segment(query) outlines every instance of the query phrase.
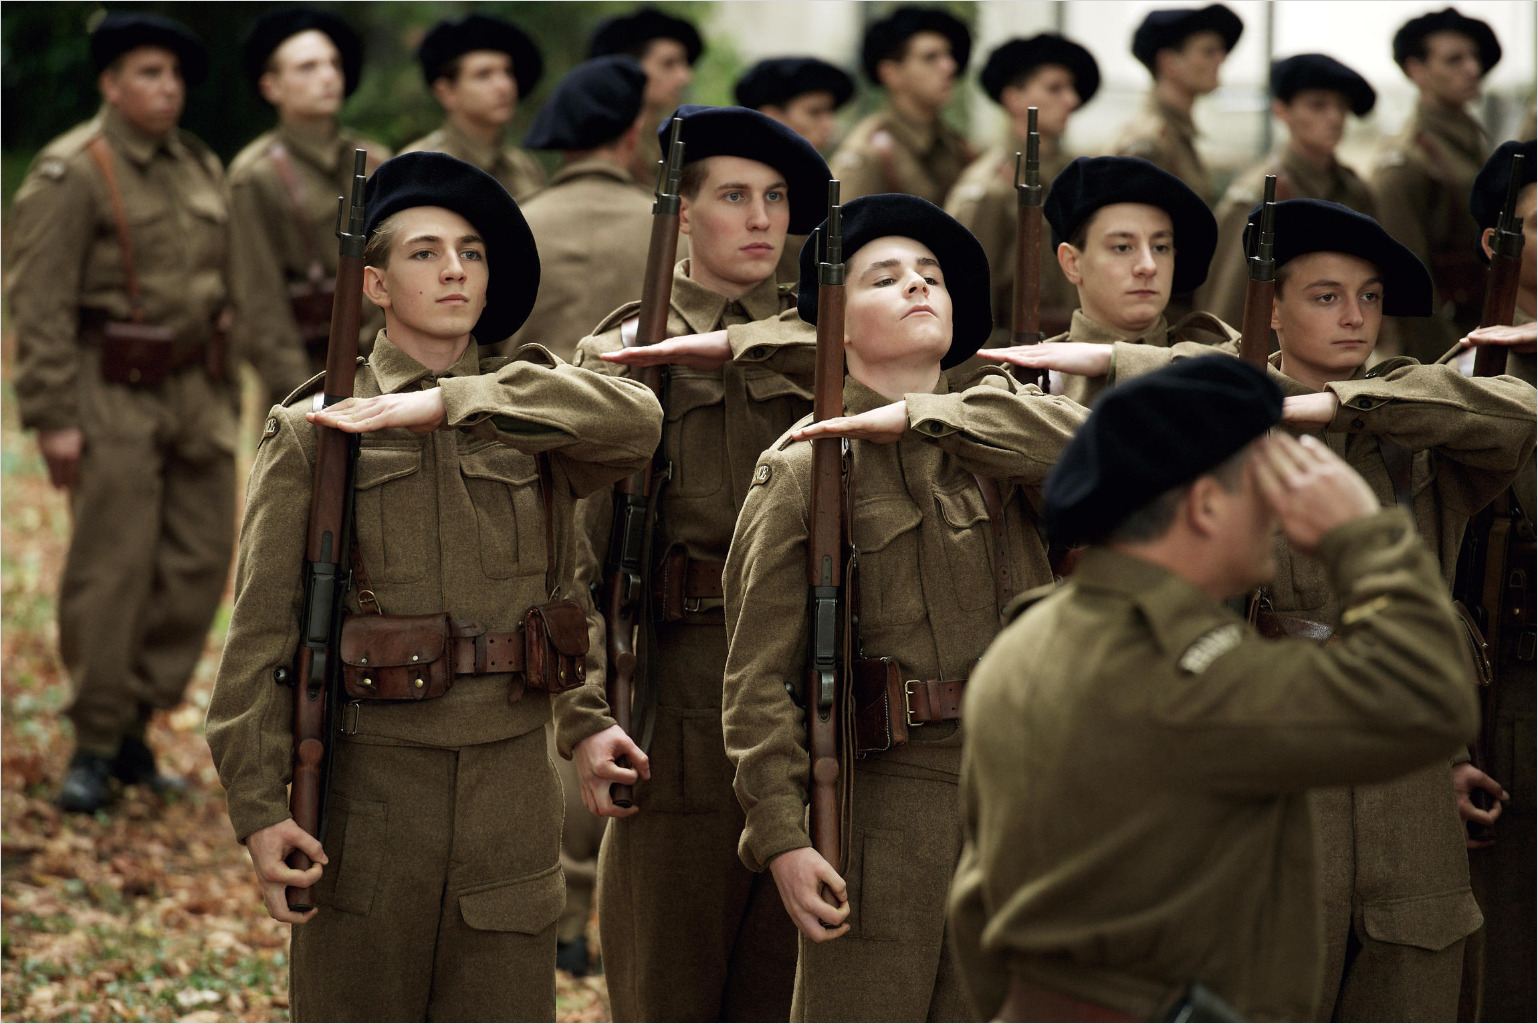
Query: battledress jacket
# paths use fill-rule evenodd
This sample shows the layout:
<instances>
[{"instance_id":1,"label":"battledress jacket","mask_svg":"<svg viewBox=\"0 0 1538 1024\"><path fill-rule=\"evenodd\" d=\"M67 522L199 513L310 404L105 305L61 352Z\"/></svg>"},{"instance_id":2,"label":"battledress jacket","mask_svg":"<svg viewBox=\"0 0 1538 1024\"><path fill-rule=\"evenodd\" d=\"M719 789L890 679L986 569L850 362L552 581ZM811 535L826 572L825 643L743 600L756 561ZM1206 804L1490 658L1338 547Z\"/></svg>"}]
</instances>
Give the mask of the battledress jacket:
<instances>
[{"instance_id":1,"label":"battledress jacket","mask_svg":"<svg viewBox=\"0 0 1538 1024\"><path fill-rule=\"evenodd\" d=\"M446 122L436 130L402 148L401 152L430 151L442 152L480 168L498 180L517 201L521 202L532 195L545 184L546 176L544 169L535 157L527 151L511 145L491 146L470 137L450 122Z\"/></svg>"},{"instance_id":2,"label":"battledress jacket","mask_svg":"<svg viewBox=\"0 0 1538 1024\"><path fill-rule=\"evenodd\" d=\"M974 675L962 714L967 729L961 787L966 846L951 892L951 921L967 987L981 1019L997 1013L1011 977L1151 1021L1192 981L1202 982L1247 1019L1312 1020L1321 941L1308 787L1387 778L1449 754L1475 731L1477 712L1457 625L1435 564L1403 513L1392 509L1340 527L1324 538L1319 559L1341 597L1340 644L1262 640L1224 605L1162 568L1103 547L1087 551L1067 585L1039 599L1005 629Z\"/></svg>"},{"instance_id":3,"label":"battledress jacket","mask_svg":"<svg viewBox=\"0 0 1538 1024\"><path fill-rule=\"evenodd\" d=\"M1191 115L1173 108L1160 101L1154 91L1150 90L1139 113L1124 126L1113 148L1115 155L1146 159L1179 179L1210 205L1217 199L1211 175L1201 159L1196 146L1197 130Z\"/></svg>"},{"instance_id":4,"label":"battledress jacket","mask_svg":"<svg viewBox=\"0 0 1538 1024\"><path fill-rule=\"evenodd\" d=\"M393 345L382 331L366 364L360 364L353 394L362 398L441 386L446 410L445 427L424 435L398 428L362 435L355 488L357 550L384 613L406 615L446 612L496 631L515 629L528 608L551 599L547 583L546 533L536 454L548 455L554 489L557 596L591 605L585 591L571 584L573 501L644 465L657 441L661 411L642 385L598 376L562 363L535 345L512 358L480 361L474 342L448 371L436 376ZM315 449L314 430L303 417L309 402L295 402L270 413L248 484L232 618L208 715L208 740L228 798L230 818L238 838L288 818L293 690L273 683L273 669L290 664L299 640L304 548ZM593 682L554 698L532 689L510 703L508 674L459 677L443 697L418 703L367 703L357 709L353 742L450 748L509 738L542 727L554 711L561 722ZM562 753L597 729L563 732ZM359 614L356 589L348 598L351 614Z\"/></svg>"},{"instance_id":5,"label":"battledress jacket","mask_svg":"<svg viewBox=\"0 0 1538 1024\"><path fill-rule=\"evenodd\" d=\"M893 192L913 194L940 206L975 155L963 135L940 118L928 126L912 123L887 106L854 125L829 162L832 177L840 179L842 202L864 195Z\"/></svg>"},{"instance_id":6,"label":"battledress jacket","mask_svg":"<svg viewBox=\"0 0 1538 1024\"><path fill-rule=\"evenodd\" d=\"M1111 367L1105 376L1097 377L1052 373L1052 391L1066 395L1085 405L1091 405L1104 390L1123 380L1158 369L1174 358L1219 353L1237 356L1239 332L1208 312L1193 312L1171 325L1161 316L1141 335L1129 340L1087 316L1081 309L1075 309L1068 332L1046 339L1047 343L1074 342L1112 345Z\"/></svg>"}]
</instances>

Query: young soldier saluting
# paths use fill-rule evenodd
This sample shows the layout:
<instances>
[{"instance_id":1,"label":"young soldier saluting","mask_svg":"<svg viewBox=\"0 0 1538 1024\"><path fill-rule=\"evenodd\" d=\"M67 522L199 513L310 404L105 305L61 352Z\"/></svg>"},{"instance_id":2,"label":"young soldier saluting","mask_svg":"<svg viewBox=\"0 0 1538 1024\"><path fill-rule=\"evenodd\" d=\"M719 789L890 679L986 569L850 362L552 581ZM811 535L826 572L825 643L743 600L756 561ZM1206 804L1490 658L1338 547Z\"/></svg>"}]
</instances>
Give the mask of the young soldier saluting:
<instances>
[{"instance_id":1,"label":"young soldier saluting","mask_svg":"<svg viewBox=\"0 0 1538 1024\"><path fill-rule=\"evenodd\" d=\"M724 579L730 644L724 684L723 728L746 821L739 848L744 864L771 875L801 936L792 1020L970 1020L945 934L944 891L956 865L960 702L971 667L998 630L1002 608L1016 590L1050 581L1051 574L1034 511L1040 484L1086 412L1068 398L1048 397L991 369L965 392L951 392L944 370L966 360L989 335L988 269L980 245L959 223L925 200L894 193L857 199L842 208L847 268L845 416L795 428L762 455L733 537ZM896 663L868 692L855 688L856 707L884 700L907 710L908 742L861 728L848 738L869 754L854 764L849 863L842 878L810 844L805 821L809 762L801 714L792 695L806 670L809 633L806 576L812 444L801 443L819 436L851 437L852 536L860 564L857 652ZM816 321L817 276L811 243L803 250L799 309L803 320Z\"/></svg>"},{"instance_id":2,"label":"young soldier saluting","mask_svg":"<svg viewBox=\"0 0 1538 1024\"><path fill-rule=\"evenodd\" d=\"M302 7L266 12L253 24L244 47L245 72L278 117L277 126L254 139L233 160L230 169L231 215L231 272L237 347L257 370L274 404L323 367L337 260L336 238L337 196L346 194L351 185L352 155L358 147L368 151L370 169L392 155L387 149L340 125L339 111L359 83L363 59L362 38L345 22L328 12ZM367 309L362 329L365 346L382 324L376 312Z\"/></svg>"},{"instance_id":3,"label":"young soldier saluting","mask_svg":"<svg viewBox=\"0 0 1538 1024\"><path fill-rule=\"evenodd\" d=\"M529 153L507 144L504 137L521 101L532 94L543 74L543 59L532 38L510 22L476 13L458 19L440 21L425 36L416 51L427 85L445 114L444 126L404 147L403 152L440 151L472 164L494 176L520 203L545 183L544 169Z\"/></svg>"},{"instance_id":4,"label":"young soldier saluting","mask_svg":"<svg viewBox=\"0 0 1538 1024\"><path fill-rule=\"evenodd\" d=\"M1320 439L1362 474L1383 506L1405 508L1440 565L1444 593L1451 584L1467 520L1510 483L1534 450L1536 400L1531 386L1513 377L1465 379L1450 365L1421 365L1408 358L1384 360L1365 372L1384 315L1423 317L1430 313L1431 281L1419 260L1371 219L1344 207L1316 200L1292 200L1276 206L1277 285L1272 323L1282 347L1271 359L1287 396L1284 420L1296 430L1321 431ZM1472 895L1455 787L1464 795L1476 784L1466 763L1450 769L1445 759L1388 783L1315 791L1312 796L1323 856L1320 889L1326 932L1326 961L1316 1019L1454 1019L1458 1006L1463 940L1482 920ZM1293 622L1322 623L1324 637L1340 611L1330 594L1327 565L1282 544L1278 548L1279 573L1262 595L1262 628L1294 629ZM1471 668L1464 666L1453 677L1472 690ZM1465 816L1484 814L1467 806Z\"/></svg>"},{"instance_id":5,"label":"young soldier saluting","mask_svg":"<svg viewBox=\"0 0 1538 1024\"><path fill-rule=\"evenodd\" d=\"M591 763L578 759L595 812L623 818L612 823L600 857L600 925L612 1007L618 1020L783 1020L788 1012L795 957L794 932L769 884L744 869L733 857L744 820L733 795L719 727L725 647L720 583L730 534L760 452L809 408L813 339L797 320L774 320L792 302L793 288L776 284L775 271L787 232L808 233L818 221L827 194L827 165L806 141L773 119L745 108L680 107L685 153L680 226L692 249L673 274L668 334L707 332L705 336L626 348L638 306L632 302L610 315L578 346L577 365L617 374L627 366L670 363L662 454L671 470L662 490L651 544L653 593L648 668L656 699L652 779L635 790L636 809L617 813L609 801L609 778L593 776ZM584 513L594 545L583 575L599 579L611 524L611 504L606 495L588 502ZM769 321L746 333L750 321Z\"/></svg>"},{"instance_id":6,"label":"young soldier saluting","mask_svg":"<svg viewBox=\"0 0 1538 1024\"><path fill-rule=\"evenodd\" d=\"M1403 511L1382 509L1360 476L1316 438L1260 437L1281 418L1282 396L1260 371L1235 359L1191 359L1106 394L1046 484L1045 517L1053 542L1090 544L1067 586L1030 595L976 670L965 704L962 798L965 847L951 894L951 919L976 1017L1019 1021L1314 1020L1320 925L1315 895L1315 839L1305 787L1386 778L1448 754L1475 731L1477 715L1458 624L1433 561ZM1340 596L1336 645L1263 640L1223 603L1275 573L1272 536L1278 525L1296 548L1316 554Z\"/></svg>"},{"instance_id":7,"label":"young soldier saluting","mask_svg":"<svg viewBox=\"0 0 1538 1024\"><path fill-rule=\"evenodd\" d=\"M644 756L615 729L590 735L568 714L583 688L552 699L503 650L523 651L525 611L565 598L591 607L571 579L573 501L645 463L659 435L660 410L643 386L579 371L531 345L512 359L481 360L476 338L510 335L533 303L539 277L536 247L513 201L492 177L442 153L415 153L388 162L368 181L364 289L387 321L366 364L359 365L354 398L309 414L312 383L270 414L251 474L232 621L209 712L208 735L236 834L247 844L270 916L292 924L292 1008L296 1020L554 1019L555 922L563 903L558 854L562 801L541 728L556 709L563 747L609 759L622 751L644 770ZM273 669L288 664L299 641L304 547L316 438L312 423L365 433L356 467L354 569L360 584L347 595L351 624L389 614L400 631L425 629L415 617L454 619L451 685L418 701L353 699L337 710L325 849L291 819L285 787L291 775L293 690L273 684ZM285 904L284 885L313 886L318 908L300 917ZM317 861L302 874L283 863L295 848Z\"/></svg>"},{"instance_id":8,"label":"young soldier saluting","mask_svg":"<svg viewBox=\"0 0 1538 1024\"><path fill-rule=\"evenodd\" d=\"M1040 183L1047 188L1071 159L1061 145L1071 114L1094 97L1100 85L1099 67L1088 50L1059 35L1042 34L1031 38L1009 40L992 51L979 77L987 95L1002 107L1008 118L1008 138L979 157L965 171L945 201L945 209L973 233L983 245L993 277L992 306L997 326L990 343L1007 344L1013 302L1017 233L1016 154L1025 152L1029 108L1037 107L1040 144ZM1077 298L1074 288L1056 267L1055 247L1044 237L1039 307L1042 332L1051 335L1067 329Z\"/></svg>"}]
</instances>

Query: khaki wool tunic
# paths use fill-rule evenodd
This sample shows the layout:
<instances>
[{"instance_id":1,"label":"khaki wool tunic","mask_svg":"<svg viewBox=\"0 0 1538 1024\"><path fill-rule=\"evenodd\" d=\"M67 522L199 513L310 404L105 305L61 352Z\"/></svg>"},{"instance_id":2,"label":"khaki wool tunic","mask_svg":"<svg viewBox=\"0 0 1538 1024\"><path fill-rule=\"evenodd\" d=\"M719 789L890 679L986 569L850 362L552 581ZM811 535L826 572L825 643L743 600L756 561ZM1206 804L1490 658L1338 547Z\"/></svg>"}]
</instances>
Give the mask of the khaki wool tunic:
<instances>
[{"instance_id":1,"label":"khaki wool tunic","mask_svg":"<svg viewBox=\"0 0 1538 1024\"><path fill-rule=\"evenodd\" d=\"M450 122L446 121L438 129L402 148L401 152L431 151L442 152L480 168L497 179L517 201L522 202L544 186L546 179L544 168L531 153L513 145L491 146L472 138Z\"/></svg>"},{"instance_id":2,"label":"khaki wool tunic","mask_svg":"<svg viewBox=\"0 0 1538 1024\"><path fill-rule=\"evenodd\" d=\"M1457 1011L1464 938L1480 927L1481 915L1469 887L1469 866L1446 758L1402 777L1374 785L1317 790L1310 794L1319 838L1321 895L1326 931L1326 956L1316 1019L1452 1019ZM1318 436L1362 474L1386 508L1395 506L1395 489L1380 446L1380 438L1412 451L1411 482L1416 531L1437 559L1443 594L1450 588L1468 519L1508 485L1533 455L1537 404L1533 387L1514 377L1466 379L1452 365L1425 366L1397 357L1377 364L1371 372L1326 385L1342 403L1337 418ZM1277 579L1263 591L1276 612L1328 623L1338 614L1326 567L1277 539ZM1288 394L1309 394L1310 388L1278 373L1273 376ZM1472 669L1462 668L1454 679L1473 690ZM1348 936L1355 948L1348 964Z\"/></svg>"},{"instance_id":3,"label":"khaki wool tunic","mask_svg":"<svg viewBox=\"0 0 1538 1024\"><path fill-rule=\"evenodd\" d=\"M1188 984L1200 981L1249 1020L1313 1020L1321 938L1309 786L1384 779L1451 754L1476 728L1477 712L1458 629L1435 564L1403 513L1392 509L1343 526L1326 536L1319 554L1343 611L1338 645L1261 639L1224 605L1168 571L1105 547L1090 548L1065 586L1039 595L1000 636L978 668L966 698L961 803L966 846L950 895L950 919L976 1019L997 1014L1011 978L1146 1020L1158 1020Z\"/></svg>"},{"instance_id":4,"label":"khaki wool tunic","mask_svg":"<svg viewBox=\"0 0 1538 1024\"><path fill-rule=\"evenodd\" d=\"M572 359L578 342L615 308L640 296L651 232L651 194L636 185L623 168L597 157L571 162L556 172L548 185L519 204L539 249L541 268L540 292L528 320L505 344L510 352L530 340L542 344L563 358Z\"/></svg>"},{"instance_id":5,"label":"khaki wool tunic","mask_svg":"<svg viewBox=\"0 0 1538 1024\"><path fill-rule=\"evenodd\" d=\"M940 118L928 125L910 122L889 105L865 118L853 127L829 160L831 176L841 180L841 201L846 203L859 196L892 192L913 194L941 206L975 154L963 135Z\"/></svg>"},{"instance_id":6,"label":"khaki wool tunic","mask_svg":"<svg viewBox=\"0 0 1538 1024\"><path fill-rule=\"evenodd\" d=\"M942 374L936 393L906 395L909 428L894 445L852 441L852 537L860 559L859 592L864 656L895 658L905 679L962 680L997 632L1001 616L994 568L1002 557L1013 585L1024 589L1052 579L1036 512L1044 478L1087 413L1073 401L1018 385L999 370L989 370L965 391L953 392ZM961 849L955 793L961 738L957 722L937 722L914 729L912 743L853 762L852 822L846 822L850 862L842 867L851 905L851 933L822 945L801 940L792 1020L971 1020L946 942L944 894ZM763 454L733 537L724 579L729 647L724 685L723 724L727 753L735 769L734 790L747 816L738 851L744 865L761 873L781 853L811 845L805 824L809 763L799 699L808 662L807 553L812 445L782 440ZM1004 507L1007 552L995 552L988 511L974 474L997 479ZM850 416L885 406L890 400L846 377L843 406Z\"/></svg>"},{"instance_id":7,"label":"khaki wool tunic","mask_svg":"<svg viewBox=\"0 0 1538 1024\"><path fill-rule=\"evenodd\" d=\"M296 1019L554 1019L554 924L564 899L558 857L562 802L541 729L555 711L562 753L592 732L580 708L595 701L596 680L554 698L532 689L510 701L511 674L460 676L443 697L418 703L347 703L339 712L345 733L337 744L324 843L330 862L316 891L319 916L293 930L292 1008ZM382 611L396 615L449 614L499 632L516 628L529 607L562 597L592 608L586 591L572 584L573 502L645 463L659 434L660 410L644 387L579 371L532 345L512 359L481 360L474 341L450 369L436 376L392 344L382 331L353 388L359 398L442 387L446 426L424 435L400 428L362 435L355 486L357 552ZM308 400L272 410L250 476L232 619L208 715L208 736L238 838L288 818L294 691L273 683L273 669L290 664L297 646L303 597L302 572L316 433L304 418ZM549 459L557 565L550 567L537 454ZM356 587L347 599L351 615L360 614Z\"/></svg>"},{"instance_id":8,"label":"khaki wool tunic","mask_svg":"<svg viewBox=\"0 0 1538 1024\"><path fill-rule=\"evenodd\" d=\"M720 719L726 640L719 597L705 597L675 623L653 616L649 664L657 705L650 751L652 778L634 790L640 814L610 824L599 859L599 921L611 1004L616 1020L784 1020L789 1011L795 959L794 928L770 879L748 872L734 856L744 819L731 790L731 769L722 747ZM794 291L769 278L734 302L690 280L688 259L674 269L668 336L726 329L734 358L718 371L669 366L662 453L672 473L663 488L652 544L655 561L676 550L717 577L760 452L809 409L815 335L788 310ZM580 582L602 581L614 506L607 491L584 503L583 516L590 543L578 568ZM617 310L577 347L576 365L612 375L628 372L596 356L622 348L620 325L639 310L634 302ZM600 625L594 643L602 647L604 632Z\"/></svg>"},{"instance_id":9,"label":"khaki wool tunic","mask_svg":"<svg viewBox=\"0 0 1538 1024\"><path fill-rule=\"evenodd\" d=\"M1084 405L1092 405L1103 391L1121 381L1153 371L1165 365L1173 358L1219 353L1237 356L1239 335L1232 327L1210 314L1200 312L1191 314L1172 326L1161 316L1142 335L1128 341L1076 308L1069 330L1063 334L1046 339L1046 343L1079 342L1111 345L1113 349L1111 366L1106 376L1093 378L1052 372L1052 392L1065 394Z\"/></svg>"},{"instance_id":10,"label":"khaki wool tunic","mask_svg":"<svg viewBox=\"0 0 1538 1024\"><path fill-rule=\"evenodd\" d=\"M1024 150L1023 140L991 148L967 167L945 201L945 209L979 240L987 256L992 284L991 295L995 327L986 347L1009 345L1011 317L1014 304L1014 280L1018 222L1015 180L1015 154ZM1077 289L1066 279L1058 263L1050 225L1043 223L1039 307L1039 321L1044 334L1050 336L1066 329L1078 301ZM1044 189L1049 189L1053 180L1074 157L1044 137L1041 146L1040 180Z\"/></svg>"},{"instance_id":11,"label":"khaki wool tunic","mask_svg":"<svg viewBox=\"0 0 1538 1024\"><path fill-rule=\"evenodd\" d=\"M1113 148L1114 155L1146 159L1178 178L1211 206L1217 197L1211 176L1200 157L1196 148L1197 131L1191 115L1166 105L1150 90L1139 113L1124 126Z\"/></svg>"},{"instance_id":12,"label":"khaki wool tunic","mask_svg":"<svg viewBox=\"0 0 1538 1024\"><path fill-rule=\"evenodd\" d=\"M1375 216L1374 196L1364 181L1350 168L1337 162L1322 171L1285 147L1239 174L1215 210L1219 228L1219 239L1206 281L1197 293L1197 305L1230 323L1240 323L1249 276L1243 238L1250 211L1263 200L1265 175L1277 174L1277 200L1309 198L1339 203L1368 216Z\"/></svg>"},{"instance_id":13,"label":"khaki wool tunic","mask_svg":"<svg viewBox=\"0 0 1538 1024\"><path fill-rule=\"evenodd\" d=\"M338 196L351 196L355 149L366 149L368 174L392 155L389 149L343 126L321 135L282 123L245 146L230 165L232 222L231 283L236 315L234 325L236 348L253 365L266 388L269 402L274 405L324 367L325 348L305 349L290 301L290 287L318 277L334 280L338 261L337 225ZM359 350L365 351L384 321L379 309L364 301ZM276 152L280 147L294 176L292 184Z\"/></svg>"}]
</instances>

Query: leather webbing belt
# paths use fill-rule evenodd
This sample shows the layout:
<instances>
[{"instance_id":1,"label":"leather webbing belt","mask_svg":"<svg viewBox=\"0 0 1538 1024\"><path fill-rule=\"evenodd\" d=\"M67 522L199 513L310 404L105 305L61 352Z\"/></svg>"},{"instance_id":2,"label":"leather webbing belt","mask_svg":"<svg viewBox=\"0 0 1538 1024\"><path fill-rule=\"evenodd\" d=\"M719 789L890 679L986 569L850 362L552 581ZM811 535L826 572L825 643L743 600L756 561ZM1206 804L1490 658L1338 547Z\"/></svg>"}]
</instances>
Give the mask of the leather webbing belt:
<instances>
[{"instance_id":1,"label":"leather webbing belt","mask_svg":"<svg viewBox=\"0 0 1538 1024\"><path fill-rule=\"evenodd\" d=\"M675 546L668 551L658 563L653 579L653 599L663 621L669 622L681 620L688 614L697 613L703 610L703 601L720 601L724 595L722 578L725 567L725 562L705 559L691 559L681 547Z\"/></svg>"},{"instance_id":2,"label":"leather webbing belt","mask_svg":"<svg viewBox=\"0 0 1538 1024\"><path fill-rule=\"evenodd\" d=\"M456 622L452 638L452 663L455 676L493 674L522 671L525 664L524 630L461 632L462 626Z\"/></svg>"},{"instance_id":3,"label":"leather webbing belt","mask_svg":"<svg viewBox=\"0 0 1538 1024\"><path fill-rule=\"evenodd\" d=\"M905 680L902 684L902 693L893 695L894 702L900 700L909 726L940 722L960 720L966 680Z\"/></svg>"}]
</instances>

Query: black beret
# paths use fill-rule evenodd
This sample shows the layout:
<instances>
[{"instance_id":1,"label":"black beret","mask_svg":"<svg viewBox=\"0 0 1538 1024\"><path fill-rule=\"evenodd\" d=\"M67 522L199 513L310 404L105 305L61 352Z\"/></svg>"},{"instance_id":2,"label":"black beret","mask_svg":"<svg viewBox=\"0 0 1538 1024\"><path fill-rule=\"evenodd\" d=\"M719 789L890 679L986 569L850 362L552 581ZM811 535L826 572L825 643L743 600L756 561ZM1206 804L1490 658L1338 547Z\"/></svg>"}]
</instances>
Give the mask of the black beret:
<instances>
[{"instance_id":1,"label":"black beret","mask_svg":"<svg viewBox=\"0 0 1538 1024\"><path fill-rule=\"evenodd\" d=\"M1051 227L1053 247L1069 240L1101 207L1119 203L1138 203L1158 207L1169 214L1175 236L1176 258L1171 294L1191 293L1205 281L1217 241L1217 223L1208 205L1179 179L1144 159L1131 157L1081 157L1074 160L1053 180L1043 207L1043 215Z\"/></svg>"},{"instance_id":2,"label":"black beret","mask_svg":"<svg viewBox=\"0 0 1538 1024\"><path fill-rule=\"evenodd\" d=\"M202 41L180 21L154 14L130 12L112 12L105 15L91 32L89 45L91 58L97 71L103 71L122 55L138 47L151 46L167 49L178 57L183 81L188 85L196 85L206 78L209 65L208 53Z\"/></svg>"},{"instance_id":3,"label":"black beret","mask_svg":"<svg viewBox=\"0 0 1538 1024\"><path fill-rule=\"evenodd\" d=\"M1312 199L1291 199L1276 204L1274 256L1278 270L1294 258L1317 252L1337 252L1358 257L1376 265L1383 283L1383 311L1386 315L1422 317L1432 313L1432 282L1425 265L1405 246L1393 238L1375 219L1337 203ZM1251 210L1245 231L1246 249L1251 232L1256 231L1262 207L1259 203Z\"/></svg>"},{"instance_id":4,"label":"black beret","mask_svg":"<svg viewBox=\"0 0 1538 1024\"><path fill-rule=\"evenodd\" d=\"M1538 161L1535 157L1535 141L1529 140L1525 142L1508 141L1501 144L1483 166L1474 181L1470 197L1470 212L1482 234L1485 229L1496 227L1510 181L1512 156L1520 152L1525 155L1523 176L1529 185L1538 179ZM1480 258L1488 263L1482 247L1476 244ZM1525 253L1523 258L1532 259L1532 253Z\"/></svg>"},{"instance_id":5,"label":"black beret","mask_svg":"<svg viewBox=\"0 0 1538 1024\"><path fill-rule=\"evenodd\" d=\"M971 357L984 344L993 328L987 255L978 240L959 222L929 201L904 192L862 196L842 205L843 254L846 260L868 242L892 235L916 240L931 250L939 262L952 303L952 343L940 365L948 369ZM819 226L802 247L799 260L798 313L803 322L815 324L817 319Z\"/></svg>"},{"instance_id":6,"label":"black beret","mask_svg":"<svg viewBox=\"0 0 1538 1024\"><path fill-rule=\"evenodd\" d=\"M645 45L655 38L670 39L681 43L685 48L688 62L692 65L698 60L704 48L700 34L690 22L667 14L653 7L642 7L629 14L615 17L602 22L596 29L590 41L588 56L593 57L615 54L643 55Z\"/></svg>"},{"instance_id":7,"label":"black beret","mask_svg":"<svg viewBox=\"0 0 1538 1024\"><path fill-rule=\"evenodd\" d=\"M288 39L304 31L317 30L329 37L340 53L344 79L344 94L350 96L359 84L363 58L363 45L361 37L349 24L329 12L307 7L292 7L266 11L258 17L246 35L243 48L243 63L248 78L254 86L265 72L271 55Z\"/></svg>"},{"instance_id":8,"label":"black beret","mask_svg":"<svg viewBox=\"0 0 1538 1024\"><path fill-rule=\"evenodd\" d=\"M1438 12L1429 13L1413 19L1401 26L1394 36L1392 44L1394 61L1404 70L1409 59L1420 52L1425 38L1433 33L1445 31L1455 32L1474 40L1478 51L1483 73L1487 73L1502 58L1502 49L1491 27L1482 20L1467 17L1450 7Z\"/></svg>"},{"instance_id":9,"label":"black beret","mask_svg":"<svg viewBox=\"0 0 1538 1024\"><path fill-rule=\"evenodd\" d=\"M1281 421L1283 395L1265 372L1238 359L1216 354L1183 360L1107 391L1062 454L1045 483L1043 513L1047 534L1053 543L1065 545L1100 542L1131 515L1161 495L1209 473Z\"/></svg>"},{"instance_id":10,"label":"black beret","mask_svg":"<svg viewBox=\"0 0 1538 1024\"><path fill-rule=\"evenodd\" d=\"M833 64L812 57L785 57L761 60L745 72L735 85L734 94L739 105L757 110L766 105L785 105L797 97L811 92L824 91L832 93L835 110L843 105L853 96L854 82L850 75Z\"/></svg>"},{"instance_id":11,"label":"black beret","mask_svg":"<svg viewBox=\"0 0 1538 1024\"><path fill-rule=\"evenodd\" d=\"M1098 91L1100 78L1097 62L1088 50L1060 35L1043 33L1027 39L1019 38L1006 41L991 52L979 76L981 84L988 97L1000 103L1003 89L1042 65L1062 65L1073 75L1075 88L1082 104L1088 103Z\"/></svg>"},{"instance_id":12,"label":"black beret","mask_svg":"<svg viewBox=\"0 0 1538 1024\"><path fill-rule=\"evenodd\" d=\"M478 14L471 14L459 19L440 21L429 31L418 46L417 55L425 79L429 86L445 75L451 62L469 52L481 50L498 51L509 55L520 98L526 97L534 91L543 74L543 57L531 37L510 22Z\"/></svg>"},{"instance_id":13,"label":"black beret","mask_svg":"<svg viewBox=\"0 0 1538 1024\"><path fill-rule=\"evenodd\" d=\"M1222 4L1213 4L1203 8L1184 8L1153 10L1147 15L1135 31L1132 42L1132 54L1152 73L1156 71L1156 55L1161 49L1178 48L1191 36L1200 32L1213 31L1221 36L1227 50L1232 50L1243 32L1243 23L1236 14Z\"/></svg>"},{"instance_id":14,"label":"black beret","mask_svg":"<svg viewBox=\"0 0 1538 1024\"><path fill-rule=\"evenodd\" d=\"M425 206L442 207L458 213L471 223L485 241L489 275L487 304L473 331L479 344L494 345L514 333L528 317L536 298L540 279L540 261L534 237L515 201L497 180L475 166L440 152L419 151L401 155L384 162L367 181L365 192L365 233L370 235L383 220L402 210Z\"/></svg>"},{"instance_id":15,"label":"black beret","mask_svg":"<svg viewBox=\"0 0 1538 1024\"><path fill-rule=\"evenodd\" d=\"M971 34L966 25L950 14L938 9L913 7L902 7L866 28L862 46L862 66L869 80L878 85L877 66L883 60L900 58L909 39L920 32L932 32L942 35L950 42L952 55L957 65L958 76L966 71L971 51Z\"/></svg>"},{"instance_id":16,"label":"black beret","mask_svg":"<svg viewBox=\"0 0 1538 1024\"><path fill-rule=\"evenodd\" d=\"M720 107L686 104L679 107L673 116L683 118L682 136L686 164L714 156L736 156L760 162L774 168L784 176L789 195L790 212L789 233L807 234L822 220L826 210L827 183L831 176L826 163L816 149L794 130L762 113L742 107ZM659 123L658 134L664 153L668 144L672 116Z\"/></svg>"},{"instance_id":17,"label":"black beret","mask_svg":"<svg viewBox=\"0 0 1538 1024\"><path fill-rule=\"evenodd\" d=\"M1284 102L1289 102L1300 92L1307 90L1329 90L1345 96L1354 114L1364 116L1372 110L1376 101L1376 92L1363 77L1342 63L1326 55L1315 53L1306 53L1274 61L1270 73L1270 92L1273 97Z\"/></svg>"},{"instance_id":18,"label":"black beret","mask_svg":"<svg viewBox=\"0 0 1538 1024\"><path fill-rule=\"evenodd\" d=\"M612 55L590 59L576 66L559 81L537 114L523 141L527 148L551 150L588 150L612 142L634 124L641 111L647 77L638 62L629 56Z\"/></svg>"}]
</instances>

